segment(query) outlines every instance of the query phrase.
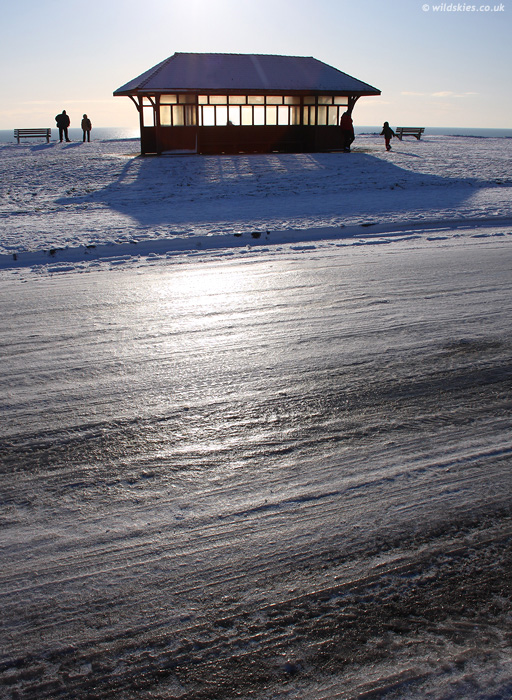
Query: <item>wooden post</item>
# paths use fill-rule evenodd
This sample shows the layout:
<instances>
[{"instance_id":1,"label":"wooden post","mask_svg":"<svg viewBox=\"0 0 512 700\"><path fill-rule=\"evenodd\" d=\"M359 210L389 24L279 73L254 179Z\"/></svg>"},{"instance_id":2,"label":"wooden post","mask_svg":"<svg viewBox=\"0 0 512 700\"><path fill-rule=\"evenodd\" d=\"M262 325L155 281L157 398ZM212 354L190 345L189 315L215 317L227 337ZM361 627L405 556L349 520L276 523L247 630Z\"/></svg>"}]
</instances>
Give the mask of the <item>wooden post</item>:
<instances>
[{"instance_id":1,"label":"wooden post","mask_svg":"<svg viewBox=\"0 0 512 700\"><path fill-rule=\"evenodd\" d=\"M161 155L162 151L161 136L161 131L160 108L160 96L158 93L155 97L155 102L153 102L154 116L156 143L157 154Z\"/></svg>"},{"instance_id":2,"label":"wooden post","mask_svg":"<svg viewBox=\"0 0 512 700\"><path fill-rule=\"evenodd\" d=\"M354 108L355 104L359 98L359 96L351 95L348 98L348 107L347 112L351 115Z\"/></svg>"},{"instance_id":3,"label":"wooden post","mask_svg":"<svg viewBox=\"0 0 512 700\"><path fill-rule=\"evenodd\" d=\"M137 101L133 95L128 95L133 102L139 114L139 128L140 132L141 154L145 155L143 144L143 114L142 103L142 99L139 95Z\"/></svg>"}]
</instances>

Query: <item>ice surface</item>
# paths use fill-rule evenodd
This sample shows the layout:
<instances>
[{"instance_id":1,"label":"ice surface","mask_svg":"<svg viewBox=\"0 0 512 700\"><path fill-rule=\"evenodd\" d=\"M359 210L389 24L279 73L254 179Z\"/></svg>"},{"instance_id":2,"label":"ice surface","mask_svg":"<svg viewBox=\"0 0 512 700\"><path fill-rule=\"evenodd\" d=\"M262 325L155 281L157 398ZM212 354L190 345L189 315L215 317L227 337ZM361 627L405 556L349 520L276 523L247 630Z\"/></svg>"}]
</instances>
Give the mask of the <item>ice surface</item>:
<instances>
[{"instance_id":1,"label":"ice surface","mask_svg":"<svg viewBox=\"0 0 512 700\"><path fill-rule=\"evenodd\" d=\"M131 142L104 142L90 145L0 147L3 174L0 410L1 696L6 698L331 699L505 700L511 697L510 574L512 303L510 200L505 161L510 142L478 139L435 139L403 144L387 155L380 141L367 137L366 153L283 156L142 159L126 156ZM382 182L388 167L404 185L399 192ZM175 193L180 181L197 203Z\"/></svg>"}]
</instances>

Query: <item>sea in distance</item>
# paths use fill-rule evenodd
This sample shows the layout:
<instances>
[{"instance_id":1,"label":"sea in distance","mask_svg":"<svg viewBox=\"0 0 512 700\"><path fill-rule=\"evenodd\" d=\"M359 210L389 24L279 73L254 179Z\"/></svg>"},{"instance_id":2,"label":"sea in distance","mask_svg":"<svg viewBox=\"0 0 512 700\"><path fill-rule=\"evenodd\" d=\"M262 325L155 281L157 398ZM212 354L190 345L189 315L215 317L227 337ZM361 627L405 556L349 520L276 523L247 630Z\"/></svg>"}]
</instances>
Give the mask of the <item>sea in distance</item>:
<instances>
[{"instance_id":1,"label":"sea in distance","mask_svg":"<svg viewBox=\"0 0 512 700\"><path fill-rule=\"evenodd\" d=\"M490 138L512 138L512 129L503 128L433 127L425 127L425 136L432 135L437 136L441 135L450 136ZM139 133L137 128L103 128L99 127L92 130L91 136L92 140L110 140L131 139L138 140ZM379 134L383 127L371 126L359 126L355 125L356 134ZM0 143L16 143L13 128L8 130L0 130ZM72 141L82 141L82 130L77 128L70 128L69 135ZM58 137L58 130L52 126L52 133L51 140L55 141ZM22 142L28 143L33 140L26 139Z\"/></svg>"}]
</instances>

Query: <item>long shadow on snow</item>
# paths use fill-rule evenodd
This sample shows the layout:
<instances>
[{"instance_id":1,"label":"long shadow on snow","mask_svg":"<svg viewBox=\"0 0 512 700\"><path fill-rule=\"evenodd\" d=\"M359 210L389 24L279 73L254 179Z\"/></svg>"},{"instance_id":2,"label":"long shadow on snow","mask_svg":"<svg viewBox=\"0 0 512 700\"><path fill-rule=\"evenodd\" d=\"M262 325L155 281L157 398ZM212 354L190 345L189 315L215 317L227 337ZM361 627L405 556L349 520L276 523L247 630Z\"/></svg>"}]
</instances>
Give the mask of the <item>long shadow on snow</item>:
<instances>
[{"instance_id":1,"label":"long shadow on snow","mask_svg":"<svg viewBox=\"0 0 512 700\"><path fill-rule=\"evenodd\" d=\"M84 196L64 197L56 201L61 205L101 203L112 209L132 217L144 226L185 224L190 222L266 220L307 217L322 215L344 218L398 211L434 211L440 208L456 208L473 194L475 188L496 185L485 180L452 178L410 171L370 154L354 152L350 154L283 154L216 156L191 156L151 158L134 157L123 167L116 180L102 189Z\"/></svg>"}]
</instances>

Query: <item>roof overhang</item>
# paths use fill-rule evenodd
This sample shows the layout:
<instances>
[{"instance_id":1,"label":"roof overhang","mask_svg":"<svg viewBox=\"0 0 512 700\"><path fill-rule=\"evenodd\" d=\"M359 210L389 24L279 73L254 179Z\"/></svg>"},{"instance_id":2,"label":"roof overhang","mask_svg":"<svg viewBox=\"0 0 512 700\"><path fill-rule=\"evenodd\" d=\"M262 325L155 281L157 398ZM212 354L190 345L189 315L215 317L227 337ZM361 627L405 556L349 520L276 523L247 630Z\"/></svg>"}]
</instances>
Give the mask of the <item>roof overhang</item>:
<instances>
[{"instance_id":1,"label":"roof overhang","mask_svg":"<svg viewBox=\"0 0 512 700\"><path fill-rule=\"evenodd\" d=\"M243 54L201 54L177 53L127 83L114 92L114 96L146 96L162 94L228 94L233 95L268 94L306 95L319 94L349 96L379 96L381 91L312 57L301 57Z\"/></svg>"}]
</instances>

